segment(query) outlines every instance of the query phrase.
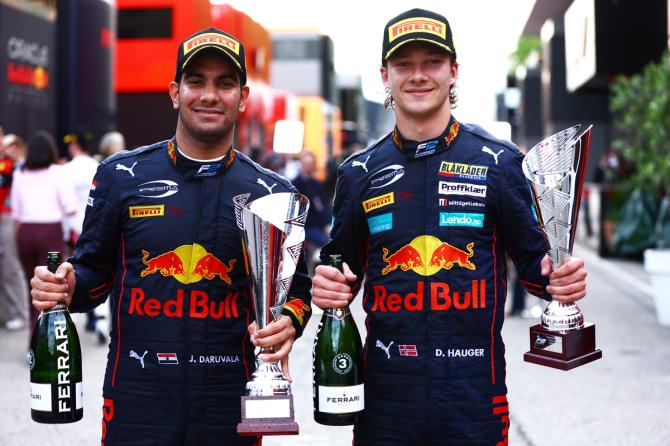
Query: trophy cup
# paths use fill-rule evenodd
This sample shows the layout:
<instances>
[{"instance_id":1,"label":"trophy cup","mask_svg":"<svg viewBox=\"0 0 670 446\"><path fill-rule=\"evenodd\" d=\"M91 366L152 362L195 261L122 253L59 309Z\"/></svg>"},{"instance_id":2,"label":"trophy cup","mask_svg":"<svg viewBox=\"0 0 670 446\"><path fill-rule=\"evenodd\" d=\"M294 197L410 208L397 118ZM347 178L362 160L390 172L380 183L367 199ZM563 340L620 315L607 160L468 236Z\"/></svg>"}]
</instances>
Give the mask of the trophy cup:
<instances>
[{"instance_id":1,"label":"trophy cup","mask_svg":"<svg viewBox=\"0 0 670 446\"><path fill-rule=\"evenodd\" d=\"M282 307L286 300L301 252L305 236L304 226L309 206L309 199L297 193L273 193L247 203L248 193L235 198L238 223L241 227L245 265L252 280L252 298L258 329L262 329L281 315ZM259 355L274 352L273 347L262 347L256 356L256 369L246 387L246 395L241 397L242 417L236 431L241 435L287 435L298 434L299 428L294 419L293 399L289 382L284 376L278 362L264 362Z\"/></svg>"},{"instance_id":2,"label":"trophy cup","mask_svg":"<svg viewBox=\"0 0 670 446\"><path fill-rule=\"evenodd\" d=\"M571 256L573 245L586 163L590 144L591 126L580 134L580 125L576 125L546 138L531 149L525 157L522 164L524 173L529 185L537 213L537 218L549 248L548 253L555 270ZM568 370L598 359L602 357L602 351L595 348L595 324L585 322L580 310L576 304L551 301L542 314L541 323L530 328L530 350L524 354L524 361L564 370Z\"/></svg>"}]
</instances>

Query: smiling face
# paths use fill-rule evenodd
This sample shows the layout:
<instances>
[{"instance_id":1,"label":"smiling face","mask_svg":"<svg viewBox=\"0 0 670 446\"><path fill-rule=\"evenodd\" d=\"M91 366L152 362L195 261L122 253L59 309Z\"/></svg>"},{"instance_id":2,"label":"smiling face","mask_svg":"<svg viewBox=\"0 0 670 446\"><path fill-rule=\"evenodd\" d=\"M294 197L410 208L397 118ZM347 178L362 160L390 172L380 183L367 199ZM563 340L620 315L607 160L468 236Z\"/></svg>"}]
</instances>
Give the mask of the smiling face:
<instances>
[{"instance_id":1,"label":"smiling face","mask_svg":"<svg viewBox=\"0 0 670 446\"><path fill-rule=\"evenodd\" d=\"M239 73L231 62L217 50L205 50L190 61L183 73L181 80L178 84L173 81L170 85L170 94L174 108L179 111L177 130L177 137L188 144L199 146L226 146L226 151L232 143L233 127L239 113L245 110L249 90L247 86L241 87Z\"/></svg>"},{"instance_id":2,"label":"smiling face","mask_svg":"<svg viewBox=\"0 0 670 446\"><path fill-rule=\"evenodd\" d=\"M450 116L449 90L456 81L458 76L458 64L453 63L449 54L435 45L418 41L405 44L393 53L387 62L386 66L381 67L382 80L385 86L390 89L390 93L394 101L395 110L398 121L405 119L411 119L434 118L440 115Z\"/></svg>"}]
</instances>

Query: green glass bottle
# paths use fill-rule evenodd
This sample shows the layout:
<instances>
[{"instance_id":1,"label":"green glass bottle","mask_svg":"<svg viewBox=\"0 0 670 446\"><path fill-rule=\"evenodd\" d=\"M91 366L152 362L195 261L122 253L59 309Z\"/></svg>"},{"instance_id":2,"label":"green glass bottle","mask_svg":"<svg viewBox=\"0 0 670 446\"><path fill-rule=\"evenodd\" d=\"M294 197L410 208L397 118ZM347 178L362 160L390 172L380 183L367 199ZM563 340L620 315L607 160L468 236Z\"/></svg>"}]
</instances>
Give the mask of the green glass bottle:
<instances>
[{"instance_id":1,"label":"green glass bottle","mask_svg":"<svg viewBox=\"0 0 670 446\"><path fill-rule=\"evenodd\" d=\"M321 424L334 426L351 425L356 423L364 408L364 390L362 364L362 345L360 335L348 305L344 308L328 309L324 310L315 339L313 349L313 382L314 420ZM330 265L342 270L341 255L330 255Z\"/></svg>"},{"instance_id":2,"label":"green glass bottle","mask_svg":"<svg viewBox=\"0 0 670 446\"><path fill-rule=\"evenodd\" d=\"M79 421L83 416L83 396L81 350L77 332L65 303L59 303L50 309L42 312L33 330L30 349L28 353L31 387L30 393L31 401L31 416L34 421L42 423L69 423ZM48 252L47 263L49 271L55 272L61 261L60 252Z\"/></svg>"}]
</instances>

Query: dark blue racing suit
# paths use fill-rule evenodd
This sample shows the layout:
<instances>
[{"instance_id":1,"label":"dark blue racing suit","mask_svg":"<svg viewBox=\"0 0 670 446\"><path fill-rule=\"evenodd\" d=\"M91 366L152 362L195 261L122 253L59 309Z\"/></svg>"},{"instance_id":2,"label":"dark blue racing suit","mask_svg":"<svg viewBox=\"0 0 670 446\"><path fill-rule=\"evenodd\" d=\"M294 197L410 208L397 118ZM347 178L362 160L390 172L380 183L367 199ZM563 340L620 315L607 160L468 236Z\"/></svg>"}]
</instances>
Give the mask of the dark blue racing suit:
<instances>
[{"instance_id":1,"label":"dark blue racing suit","mask_svg":"<svg viewBox=\"0 0 670 446\"><path fill-rule=\"evenodd\" d=\"M257 439L238 437L235 427L240 419L240 399L250 374L254 370L253 347L248 338L247 326L254 318L234 204L242 204L270 193L295 191L286 179L258 166L245 156L231 149L221 161L201 162L186 158L177 150L173 141L166 141L129 152L122 152L101 163L92 186L83 231L71 260L76 272L76 287L70 309L77 312L87 311L111 297L112 329L104 387L102 443L106 445L252 445ZM310 315L310 286L303 257L292 283L290 298L282 311L291 317L299 336Z\"/></svg>"},{"instance_id":2,"label":"dark blue racing suit","mask_svg":"<svg viewBox=\"0 0 670 446\"><path fill-rule=\"evenodd\" d=\"M506 253L514 260L525 288L531 293L548 300L547 279L540 275L540 262L546 251L543 237L533 213L529 191L521 167L522 154L513 144L495 139L480 128L459 123L452 117L443 135L434 140L417 142L404 139L397 129L367 149L350 157L339 167L331 242L322 249L322 262L332 253L340 253L360 280L365 275L363 304L368 332L365 349L365 412L354 430L354 445L506 445L509 421L506 395L504 345L501 336L506 290Z\"/></svg>"}]
</instances>

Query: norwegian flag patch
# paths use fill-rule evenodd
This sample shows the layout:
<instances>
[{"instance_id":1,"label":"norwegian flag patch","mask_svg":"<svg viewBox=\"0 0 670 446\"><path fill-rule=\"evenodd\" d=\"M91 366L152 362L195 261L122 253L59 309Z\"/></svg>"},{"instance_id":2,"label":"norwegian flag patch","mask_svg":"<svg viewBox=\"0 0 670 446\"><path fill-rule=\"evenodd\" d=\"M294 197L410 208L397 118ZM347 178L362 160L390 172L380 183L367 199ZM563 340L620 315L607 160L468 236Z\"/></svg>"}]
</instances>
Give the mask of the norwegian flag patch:
<instances>
[{"instance_id":1,"label":"norwegian flag patch","mask_svg":"<svg viewBox=\"0 0 670 446\"><path fill-rule=\"evenodd\" d=\"M417 349L416 345L407 345L400 344L398 347L400 356L408 356L417 357L418 355Z\"/></svg>"}]
</instances>

